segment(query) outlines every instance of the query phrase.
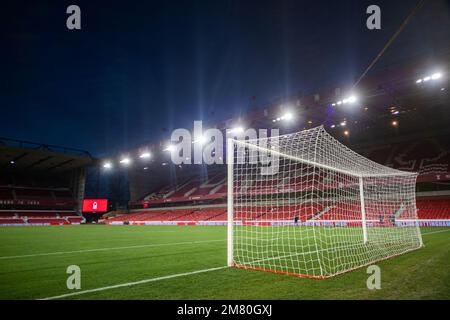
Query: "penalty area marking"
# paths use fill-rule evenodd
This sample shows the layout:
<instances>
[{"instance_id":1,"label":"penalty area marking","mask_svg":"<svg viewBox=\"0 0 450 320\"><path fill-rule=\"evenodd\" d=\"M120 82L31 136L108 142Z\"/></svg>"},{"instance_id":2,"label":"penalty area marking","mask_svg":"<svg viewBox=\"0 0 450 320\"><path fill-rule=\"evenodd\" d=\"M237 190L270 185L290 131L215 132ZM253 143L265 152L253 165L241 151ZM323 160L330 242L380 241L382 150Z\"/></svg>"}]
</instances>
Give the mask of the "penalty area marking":
<instances>
[{"instance_id":1,"label":"penalty area marking","mask_svg":"<svg viewBox=\"0 0 450 320\"><path fill-rule=\"evenodd\" d=\"M51 300L58 299L90 293L104 291L119 288L126 287L143 284L153 282L169 279L192 275L209 272L221 270L229 267L226 266L219 267L199 270L185 273L175 274L148 279L132 282L103 287L74 292L66 294L44 298L38 300Z\"/></svg>"},{"instance_id":2,"label":"penalty area marking","mask_svg":"<svg viewBox=\"0 0 450 320\"><path fill-rule=\"evenodd\" d=\"M218 240L214 240L194 241L182 242L170 243L154 244L131 246L115 247L105 248L101 248L81 250L69 251L64 251L44 253L30 254L26 255L8 256L0 256L0 260L23 258L34 257L56 255L71 254L80 253L84 253L104 251L117 250L130 249L152 247L170 246L179 245L184 245L204 243L219 242L227 241L225 239Z\"/></svg>"}]
</instances>

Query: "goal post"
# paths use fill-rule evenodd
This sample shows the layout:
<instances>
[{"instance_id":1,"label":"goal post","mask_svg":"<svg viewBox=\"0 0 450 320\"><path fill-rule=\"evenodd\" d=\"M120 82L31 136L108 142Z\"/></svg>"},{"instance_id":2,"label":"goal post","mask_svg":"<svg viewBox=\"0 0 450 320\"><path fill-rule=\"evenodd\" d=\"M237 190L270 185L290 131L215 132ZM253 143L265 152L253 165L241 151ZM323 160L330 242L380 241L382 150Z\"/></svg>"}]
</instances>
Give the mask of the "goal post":
<instances>
[{"instance_id":1,"label":"goal post","mask_svg":"<svg viewBox=\"0 0 450 320\"><path fill-rule=\"evenodd\" d=\"M363 177L359 177L359 187L360 199L361 215L361 219L363 235L363 240L364 244L366 244L368 240L367 229L366 217L365 208L364 194L363 181Z\"/></svg>"},{"instance_id":2,"label":"goal post","mask_svg":"<svg viewBox=\"0 0 450 320\"><path fill-rule=\"evenodd\" d=\"M233 177L234 155L234 144L233 139L229 138L227 141L227 266L233 266L233 190L234 182Z\"/></svg>"},{"instance_id":3,"label":"goal post","mask_svg":"<svg viewBox=\"0 0 450 320\"><path fill-rule=\"evenodd\" d=\"M228 266L315 278L326 278L422 247L422 240L417 221L415 194L416 173L404 172L378 164L354 152L327 133L323 126L287 135L243 141L227 139L228 195L227 201L228 219Z\"/></svg>"}]
</instances>

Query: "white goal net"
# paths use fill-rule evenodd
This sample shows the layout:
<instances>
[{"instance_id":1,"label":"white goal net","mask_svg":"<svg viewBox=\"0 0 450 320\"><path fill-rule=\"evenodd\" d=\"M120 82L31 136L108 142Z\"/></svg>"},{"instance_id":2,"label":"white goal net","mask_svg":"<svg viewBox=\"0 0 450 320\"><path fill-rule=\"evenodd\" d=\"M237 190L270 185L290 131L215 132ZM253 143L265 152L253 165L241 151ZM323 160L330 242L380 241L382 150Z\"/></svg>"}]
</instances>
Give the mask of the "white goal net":
<instances>
[{"instance_id":1,"label":"white goal net","mask_svg":"<svg viewBox=\"0 0 450 320\"><path fill-rule=\"evenodd\" d=\"M228 265L238 267L315 278L326 278L422 247L421 233L418 226L415 193L416 173L404 172L378 164L354 152L328 134L322 126L288 135L246 141L228 140Z\"/></svg>"}]
</instances>

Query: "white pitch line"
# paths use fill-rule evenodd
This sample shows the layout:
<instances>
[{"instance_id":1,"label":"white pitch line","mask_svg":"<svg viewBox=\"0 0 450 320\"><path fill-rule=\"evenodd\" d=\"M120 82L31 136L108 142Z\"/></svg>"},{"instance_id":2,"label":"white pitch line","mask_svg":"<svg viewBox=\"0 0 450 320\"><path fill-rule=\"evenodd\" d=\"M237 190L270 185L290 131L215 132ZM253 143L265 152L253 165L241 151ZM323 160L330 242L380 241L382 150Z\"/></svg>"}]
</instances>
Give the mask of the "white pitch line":
<instances>
[{"instance_id":1,"label":"white pitch line","mask_svg":"<svg viewBox=\"0 0 450 320\"><path fill-rule=\"evenodd\" d=\"M178 242L174 243L152 244L145 245L129 246L119 247L101 248L81 250L69 251L52 252L46 253L41 253L24 255L10 256L6 256L0 257L0 260L23 258L43 256L68 254L81 253L97 252L102 251L117 250L130 249L150 247L172 246L175 245L183 245L203 243L218 242L226 241L226 239L222 239L218 240L210 240L200 241Z\"/></svg>"},{"instance_id":2,"label":"white pitch line","mask_svg":"<svg viewBox=\"0 0 450 320\"><path fill-rule=\"evenodd\" d=\"M437 231L422 233L422 235L425 235L438 233L450 231L450 227L449 229Z\"/></svg>"},{"instance_id":3,"label":"white pitch line","mask_svg":"<svg viewBox=\"0 0 450 320\"><path fill-rule=\"evenodd\" d=\"M199 270L191 272L176 274L165 276L137 281L114 285L81 291L74 292L66 294L44 298L38 300L51 300L58 299L90 293L108 290L119 288L126 287L158 281L175 278L208 272L215 271L223 269L228 268L227 266L218 267L214 268Z\"/></svg>"}]
</instances>

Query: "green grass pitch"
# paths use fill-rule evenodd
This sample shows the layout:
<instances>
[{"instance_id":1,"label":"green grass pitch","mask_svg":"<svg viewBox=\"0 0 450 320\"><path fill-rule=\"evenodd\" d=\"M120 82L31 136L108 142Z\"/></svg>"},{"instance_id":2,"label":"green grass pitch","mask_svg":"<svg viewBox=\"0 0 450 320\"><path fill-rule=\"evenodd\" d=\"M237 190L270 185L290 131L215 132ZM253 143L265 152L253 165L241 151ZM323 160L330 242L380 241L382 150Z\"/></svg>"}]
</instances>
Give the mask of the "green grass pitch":
<instances>
[{"instance_id":1,"label":"green grass pitch","mask_svg":"<svg viewBox=\"0 0 450 320\"><path fill-rule=\"evenodd\" d=\"M81 291L89 290L166 276L225 266L226 262L226 227L176 226L122 226L86 225L82 226L26 227L0 227L0 299L38 299L74 293L66 287L67 274L66 270L69 265L78 265L81 269ZM450 228L422 228L424 248L379 263L382 278L380 290L369 290L366 286L367 274L365 268L324 280L306 279L263 272L231 268L224 268L209 272L194 274L66 297L68 299L450 299Z\"/></svg>"}]
</instances>

